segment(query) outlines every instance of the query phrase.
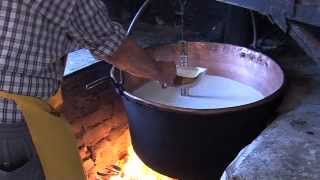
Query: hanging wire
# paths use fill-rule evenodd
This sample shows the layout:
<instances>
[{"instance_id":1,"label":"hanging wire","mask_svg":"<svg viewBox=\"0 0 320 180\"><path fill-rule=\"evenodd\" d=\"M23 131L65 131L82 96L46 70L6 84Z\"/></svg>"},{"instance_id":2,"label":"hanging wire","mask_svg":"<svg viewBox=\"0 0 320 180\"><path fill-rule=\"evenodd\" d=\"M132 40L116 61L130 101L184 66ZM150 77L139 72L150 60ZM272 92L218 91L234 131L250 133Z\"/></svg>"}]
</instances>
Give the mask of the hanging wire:
<instances>
[{"instance_id":1,"label":"hanging wire","mask_svg":"<svg viewBox=\"0 0 320 180\"><path fill-rule=\"evenodd\" d=\"M185 8L188 2L188 0L178 0L180 7L180 24L181 22L180 35L182 37L180 37L183 42L184 40L184 24L185 24L184 20L185 12Z\"/></svg>"},{"instance_id":2,"label":"hanging wire","mask_svg":"<svg viewBox=\"0 0 320 180\"><path fill-rule=\"evenodd\" d=\"M250 11L251 18L252 22L253 32L253 41L251 46L256 50L259 48L259 50L265 51L277 49L278 48L286 43L288 39L288 35L283 36L279 42L279 43L273 45L269 45L269 46L264 44L268 37L269 38L275 36L277 36L276 31L276 30L269 31L269 33L262 36L260 38L258 44L258 37L256 21L256 16L254 12L252 11ZM274 25L276 24L273 19L272 16L268 15L267 18L273 26Z\"/></svg>"},{"instance_id":3,"label":"hanging wire","mask_svg":"<svg viewBox=\"0 0 320 180\"><path fill-rule=\"evenodd\" d=\"M255 49L257 49L257 31L256 20L255 15L253 11L250 11L251 18L252 24L253 34L253 38L252 47Z\"/></svg>"}]
</instances>

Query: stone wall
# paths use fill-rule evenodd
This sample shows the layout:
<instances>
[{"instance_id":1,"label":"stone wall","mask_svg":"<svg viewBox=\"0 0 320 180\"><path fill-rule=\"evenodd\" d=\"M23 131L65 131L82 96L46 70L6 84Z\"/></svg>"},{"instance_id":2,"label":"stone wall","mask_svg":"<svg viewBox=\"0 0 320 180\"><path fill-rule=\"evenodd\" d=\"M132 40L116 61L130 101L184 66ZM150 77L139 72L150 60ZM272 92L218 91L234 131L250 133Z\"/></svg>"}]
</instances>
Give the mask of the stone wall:
<instances>
[{"instance_id":1,"label":"stone wall","mask_svg":"<svg viewBox=\"0 0 320 180\"><path fill-rule=\"evenodd\" d=\"M292 49L288 51L288 55L282 55L277 58L282 66L285 70L287 79L287 89L286 96L279 110L279 115L275 121L255 140L240 152L238 156L230 165L225 172L222 180L315 180L320 180L320 139L320 85L319 74L320 76L319 66L304 54L298 53L301 50L294 50Z\"/></svg>"}]
</instances>

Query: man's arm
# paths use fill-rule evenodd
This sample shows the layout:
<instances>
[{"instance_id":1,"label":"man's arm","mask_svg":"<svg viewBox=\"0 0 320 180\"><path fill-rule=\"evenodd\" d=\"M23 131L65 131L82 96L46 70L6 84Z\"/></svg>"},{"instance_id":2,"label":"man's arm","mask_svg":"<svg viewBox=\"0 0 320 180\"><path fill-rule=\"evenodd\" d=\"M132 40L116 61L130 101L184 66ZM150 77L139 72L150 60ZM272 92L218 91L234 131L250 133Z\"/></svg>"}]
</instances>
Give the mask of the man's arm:
<instances>
[{"instance_id":1,"label":"man's arm","mask_svg":"<svg viewBox=\"0 0 320 180\"><path fill-rule=\"evenodd\" d=\"M165 62L155 61L150 55L146 53L146 51L138 46L136 42L132 39L128 38L122 44L115 53L111 56L106 55L105 59L107 59L116 66L129 73L136 76L151 79L159 80L159 81L171 84L173 83L173 80L176 74L175 64L172 62Z\"/></svg>"},{"instance_id":2,"label":"man's arm","mask_svg":"<svg viewBox=\"0 0 320 180\"><path fill-rule=\"evenodd\" d=\"M174 63L157 62L142 49L138 46L134 40L125 37L125 32L121 25L111 21L108 15L106 6L99 0L78 0L77 4L72 13L70 20L69 34L78 44L91 50L98 59L104 60L114 65L120 69L128 72L136 76L157 80L171 84L175 76L175 67Z\"/></svg>"}]
</instances>

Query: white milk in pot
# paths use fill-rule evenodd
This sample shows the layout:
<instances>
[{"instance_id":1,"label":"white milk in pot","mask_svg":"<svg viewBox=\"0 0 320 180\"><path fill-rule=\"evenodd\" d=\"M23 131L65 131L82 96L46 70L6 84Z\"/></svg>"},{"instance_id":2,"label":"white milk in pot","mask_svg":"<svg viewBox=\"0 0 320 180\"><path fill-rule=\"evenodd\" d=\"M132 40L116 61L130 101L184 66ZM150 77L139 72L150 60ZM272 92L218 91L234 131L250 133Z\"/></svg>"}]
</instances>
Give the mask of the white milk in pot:
<instances>
[{"instance_id":1,"label":"white milk in pot","mask_svg":"<svg viewBox=\"0 0 320 180\"><path fill-rule=\"evenodd\" d=\"M138 89L133 92L134 95L141 98L155 103L182 108L201 109L215 109L233 107L249 104L260 100L264 98L262 93L253 88L249 86L231 79L226 78L224 77L204 74L198 83L194 86L189 89L188 96L181 96L181 88L175 87L162 88L158 82L152 81L145 84Z\"/></svg>"}]
</instances>

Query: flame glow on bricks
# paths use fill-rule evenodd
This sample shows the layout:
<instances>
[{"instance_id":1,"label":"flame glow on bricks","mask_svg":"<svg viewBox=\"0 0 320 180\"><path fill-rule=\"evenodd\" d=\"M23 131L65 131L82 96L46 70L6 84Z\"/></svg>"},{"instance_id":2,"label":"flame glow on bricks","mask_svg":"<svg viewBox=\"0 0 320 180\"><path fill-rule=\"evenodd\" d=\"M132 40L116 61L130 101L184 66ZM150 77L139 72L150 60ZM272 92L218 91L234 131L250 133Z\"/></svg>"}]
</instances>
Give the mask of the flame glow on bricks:
<instances>
[{"instance_id":1,"label":"flame glow on bricks","mask_svg":"<svg viewBox=\"0 0 320 180\"><path fill-rule=\"evenodd\" d=\"M131 145L128 149L128 155L125 161L121 164L121 162L120 161L119 165L121 168L121 170L118 175L113 176L109 179L111 180L174 180L173 178L167 177L156 172L151 169L142 162L136 154L133 149Z\"/></svg>"}]
</instances>

